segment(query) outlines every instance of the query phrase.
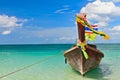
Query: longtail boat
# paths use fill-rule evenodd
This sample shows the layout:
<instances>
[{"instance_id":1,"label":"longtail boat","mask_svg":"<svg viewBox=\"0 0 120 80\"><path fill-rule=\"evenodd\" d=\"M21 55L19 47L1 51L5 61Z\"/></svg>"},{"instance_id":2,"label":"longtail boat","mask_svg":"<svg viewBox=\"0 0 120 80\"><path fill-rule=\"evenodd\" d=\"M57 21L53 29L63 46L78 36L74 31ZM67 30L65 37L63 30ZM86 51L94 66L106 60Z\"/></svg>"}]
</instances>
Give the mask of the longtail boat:
<instances>
[{"instance_id":1,"label":"longtail boat","mask_svg":"<svg viewBox=\"0 0 120 80\"><path fill-rule=\"evenodd\" d=\"M72 68L78 71L83 75L87 72L96 67L100 64L101 60L104 56L104 54L99 50L98 50L96 45L85 43L87 44L83 47L85 47L85 51L87 54L88 58L85 57L84 51L83 51L81 46L75 45L71 48L70 49L65 51L64 56L65 58ZM78 38L81 42L81 43L83 42L84 44L85 38L85 25L89 26L88 27L91 25L83 23L79 21L77 21L78 31ZM108 36L107 37L109 36L104 33L100 33L100 35L104 36ZM96 32L96 34L99 34L99 32Z\"/></svg>"}]
</instances>

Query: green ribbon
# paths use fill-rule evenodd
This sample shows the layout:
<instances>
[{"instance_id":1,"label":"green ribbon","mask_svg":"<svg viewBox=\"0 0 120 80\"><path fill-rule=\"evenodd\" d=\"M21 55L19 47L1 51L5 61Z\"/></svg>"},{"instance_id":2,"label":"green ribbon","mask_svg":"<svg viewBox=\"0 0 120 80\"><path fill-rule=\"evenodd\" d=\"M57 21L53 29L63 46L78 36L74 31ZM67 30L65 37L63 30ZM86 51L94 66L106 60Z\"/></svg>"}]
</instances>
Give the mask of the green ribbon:
<instances>
[{"instance_id":1,"label":"green ribbon","mask_svg":"<svg viewBox=\"0 0 120 80\"><path fill-rule=\"evenodd\" d=\"M83 49L81 45L77 43L77 46L80 46L82 51L85 58L86 59L88 59L88 55L84 49Z\"/></svg>"}]
</instances>

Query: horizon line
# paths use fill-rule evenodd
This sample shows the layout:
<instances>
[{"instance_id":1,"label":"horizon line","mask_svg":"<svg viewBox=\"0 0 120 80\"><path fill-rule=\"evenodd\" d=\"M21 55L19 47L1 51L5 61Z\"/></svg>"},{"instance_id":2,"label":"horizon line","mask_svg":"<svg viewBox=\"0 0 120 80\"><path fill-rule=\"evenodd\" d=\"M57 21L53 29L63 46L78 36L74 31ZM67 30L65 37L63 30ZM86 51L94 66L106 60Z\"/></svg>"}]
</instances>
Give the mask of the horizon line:
<instances>
[{"instance_id":1,"label":"horizon line","mask_svg":"<svg viewBox=\"0 0 120 80\"><path fill-rule=\"evenodd\" d=\"M22 43L18 44L13 44L9 43L11 44L0 44L0 46L5 45L58 45L71 44L71 45L76 43L37 43L39 44L35 43L28 44L30 43L26 43L22 44L24 43L20 44ZM120 44L120 43L92 43L95 44ZM91 43L90 42L90 44L91 44Z\"/></svg>"}]
</instances>

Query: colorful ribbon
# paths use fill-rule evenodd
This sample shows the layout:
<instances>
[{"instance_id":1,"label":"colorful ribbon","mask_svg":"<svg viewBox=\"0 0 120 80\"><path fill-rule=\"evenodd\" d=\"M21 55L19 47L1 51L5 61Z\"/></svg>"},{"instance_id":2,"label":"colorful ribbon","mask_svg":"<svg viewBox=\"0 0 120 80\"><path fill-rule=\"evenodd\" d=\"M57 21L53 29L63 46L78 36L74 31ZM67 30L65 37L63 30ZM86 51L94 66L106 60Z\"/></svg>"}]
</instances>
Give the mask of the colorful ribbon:
<instances>
[{"instance_id":1,"label":"colorful ribbon","mask_svg":"<svg viewBox=\"0 0 120 80\"><path fill-rule=\"evenodd\" d=\"M85 20L84 19L77 16L76 17L76 21L81 23L82 25L87 27L95 34L99 34L100 36L104 36L104 39L108 40L110 37L106 34L100 31L94 30L90 24ZM88 59L89 58L87 52L85 51L86 49L85 50L86 42L86 41L82 42L77 42L77 46L80 46L84 55L85 59ZM94 37L93 36L93 38L94 38Z\"/></svg>"},{"instance_id":2,"label":"colorful ribbon","mask_svg":"<svg viewBox=\"0 0 120 80\"><path fill-rule=\"evenodd\" d=\"M104 36L104 39L107 40L110 38L108 35L103 32L94 30L90 24L86 21L85 21L81 18L77 16L76 17L76 21L81 23L83 26L87 26L93 33L98 34L101 36Z\"/></svg>"}]
</instances>

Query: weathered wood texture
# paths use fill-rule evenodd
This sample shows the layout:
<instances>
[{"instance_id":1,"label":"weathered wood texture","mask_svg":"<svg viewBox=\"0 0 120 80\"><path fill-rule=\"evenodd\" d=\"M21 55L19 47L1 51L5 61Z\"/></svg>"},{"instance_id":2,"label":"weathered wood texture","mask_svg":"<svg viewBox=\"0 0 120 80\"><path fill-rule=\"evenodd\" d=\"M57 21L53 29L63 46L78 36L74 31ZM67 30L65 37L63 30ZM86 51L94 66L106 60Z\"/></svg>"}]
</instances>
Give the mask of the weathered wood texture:
<instances>
[{"instance_id":1,"label":"weathered wood texture","mask_svg":"<svg viewBox=\"0 0 120 80\"><path fill-rule=\"evenodd\" d=\"M92 45L92 47L88 45L87 46L86 51L88 54L89 58L87 60L85 59L83 54L81 48L80 48L77 46L75 46L65 52L64 55L68 62L71 66L73 68L78 71L83 75L88 71L94 68L99 65L100 62L102 57L104 57L104 54L97 49L96 49L95 45L94 48Z\"/></svg>"}]
</instances>

